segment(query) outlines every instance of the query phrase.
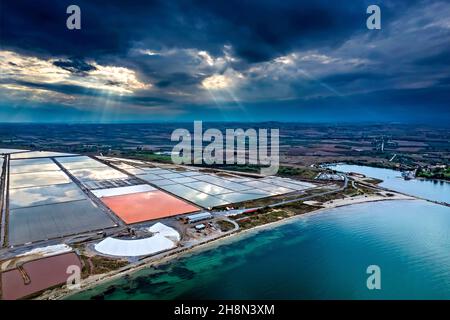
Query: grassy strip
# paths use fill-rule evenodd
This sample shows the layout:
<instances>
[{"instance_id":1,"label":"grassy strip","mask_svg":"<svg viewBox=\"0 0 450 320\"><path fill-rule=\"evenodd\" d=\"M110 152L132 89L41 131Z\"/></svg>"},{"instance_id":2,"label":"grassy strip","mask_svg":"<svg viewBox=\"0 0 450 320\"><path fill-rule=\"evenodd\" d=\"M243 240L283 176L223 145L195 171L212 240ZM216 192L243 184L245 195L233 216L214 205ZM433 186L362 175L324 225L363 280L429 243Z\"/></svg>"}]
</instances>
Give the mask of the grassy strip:
<instances>
[{"instance_id":1,"label":"grassy strip","mask_svg":"<svg viewBox=\"0 0 450 320\"><path fill-rule=\"evenodd\" d=\"M435 179L450 180L450 167L446 167L448 168L438 168L430 170L418 169L416 176L418 177L430 179Z\"/></svg>"},{"instance_id":2,"label":"grassy strip","mask_svg":"<svg viewBox=\"0 0 450 320\"><path fill-rule=\"evenodd\" d=\"M216 223L222 232L227 232L233 229L234 229L235 226L231 222L224 220L220 220L216 222Z\"/></svg>"},{"instance_id":3,"label":"grassy strip","mask_svg":"<svg viewBox=\"0 0 450 320\"><path fill-rule=\"evenodd\" d=\"M134 159L146 161L150 161L164 163L172 163L171 156L167 155L165 155L155 154L154 152L141 150L143 151L132 151L128 152L122 151L121 156Z\"/></svg>"},{"instance_id":4,"label":"grassy strip","mask_svg":"<svg viewBox=\"0 0 450 320\"><path fill-rule=\"evenodd\" d=\"M251 213L244 213L233 217L237 222L241 229L248 229L253 228L257 226L266 224L282 220L291 217L313 211L320 207L317 207L306 205L300 202L294 202L280 207L275 209L267 208L260 209L255 212Z\"/></svg>"},{"instance_id":5,"label":"grassy strip","mask_svg":"<svg viewBox=\"0 0 450 320\"><path fill-rule=\"evenodd\" d=\"M82 271L82 277L85 278L91 275L95 275L107 273L111 271L119 269L129 264L128 261L111 259L99 256L95 256L89 257L84 255L80 255L83 264Z\"/></svg>"},{"instance_id":6,"label":"grassy strip","mask_svg":"<svg viewBox=\"0 0 450 320\"><path fill-rule=\"evenodd\" d=\"M281 166L279 169L277 174L281 176L287 177L291 177L301 179L309 179L311 180L315 178L321 171L317 169L308 167L299 167Z\"/></svg>"}]
</instances>

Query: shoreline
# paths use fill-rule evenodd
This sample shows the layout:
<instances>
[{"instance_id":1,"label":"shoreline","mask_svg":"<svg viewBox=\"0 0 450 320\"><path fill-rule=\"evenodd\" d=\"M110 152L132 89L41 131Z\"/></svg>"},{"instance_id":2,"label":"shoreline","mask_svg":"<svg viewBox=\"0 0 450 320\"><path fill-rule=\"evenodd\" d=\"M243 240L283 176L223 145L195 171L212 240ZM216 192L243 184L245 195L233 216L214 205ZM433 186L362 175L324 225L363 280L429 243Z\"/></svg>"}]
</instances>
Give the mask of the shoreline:
<instances>
[{"instance_id":1,"label":"shoreline","mask_svg":"<svg viewBox=\"0 0 450 320\"><path fill-rule=\"evenodd\" d=\"M297 215L244 230L238 230L215 239L189 248L180 247L177 251L162 253L143 259L138 265L129 265L120 269L114 270L108 273L93 276L82 281L81 288L76 290L70 290L65 287L50 290L35 298L37 300L41 300L54 299L61 300L91 289L127 275L135 273L141 270L155 266L186 256L216 247L226 244L226 241L238 241L242 238L259 232L265 230L269 230L294 221L294 220L313 216L336 208L359 204L384 201L421 200L414 197L398 194L391 198L383 198L374 196L361 199L362 201L353 202L346 199L341 199L335 200L327 206L302 214Z\"/></svg>"},{"instance_id":2,"label":"shoreline","mask_svg":"<svg viewBox=\"0 0 450 320\"><path fill-rule=\"evenodd\" d=\"M357 162L353 162L349 161L351 162L330 162L322 163L321 162L320 167L325 168L329 168L329 166L338 165L353 165L367 167L378 169L384 169L402 172L401 168L396 167L380 166L369 165L367 164ZM419 180L428 181L445 182L450 183L450 179L435 178L431 178L415 176L414 179Z\"/></svg>"},{"instance_id":3,"label":"shoreline","mask_svg":"<svg viewBox=\"0 0 450 320\"><path fill-rule=\"evenodd\" d=\"M450 180L443 179L433 178L417 177L414 178L414 179L426 181L432 181L441 182L445 182L450 183Z\"/></svg>"}]
</instances>

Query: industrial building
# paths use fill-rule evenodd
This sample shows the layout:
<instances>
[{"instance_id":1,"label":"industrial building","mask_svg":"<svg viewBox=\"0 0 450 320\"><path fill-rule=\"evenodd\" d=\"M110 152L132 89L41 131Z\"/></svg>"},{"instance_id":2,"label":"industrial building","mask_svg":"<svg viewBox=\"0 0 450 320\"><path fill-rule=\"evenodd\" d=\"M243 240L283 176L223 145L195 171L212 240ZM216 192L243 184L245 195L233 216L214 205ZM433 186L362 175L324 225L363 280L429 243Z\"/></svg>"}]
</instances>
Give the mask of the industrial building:
<instances>
[{"instance_id":1,"label":"industrial building","mask_svg":"<svg viewBox=\"0 0 450 320\"><path fill-rule=\"evenodd\" d=\"M196 214L187 216L188 223L194 223L205 220L209 219L213 218L212 217L211 213L207 212L204 212Z\"/></svg>"}]
</instances>

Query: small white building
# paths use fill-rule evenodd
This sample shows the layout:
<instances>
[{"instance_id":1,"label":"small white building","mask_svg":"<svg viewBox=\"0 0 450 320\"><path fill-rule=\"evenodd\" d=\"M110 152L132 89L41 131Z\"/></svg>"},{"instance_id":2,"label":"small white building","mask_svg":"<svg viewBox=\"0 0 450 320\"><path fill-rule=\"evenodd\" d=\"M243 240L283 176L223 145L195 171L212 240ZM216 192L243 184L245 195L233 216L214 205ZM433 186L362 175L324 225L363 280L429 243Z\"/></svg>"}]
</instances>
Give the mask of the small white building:
<instances>
[{"instance_id":1,"label":"small white building","mask_svg":"<svg viewBox=\"0 0 450 320\"><path fill-rule=\"evenodd\" d=\"M199 231L204 229L206 228L205 224L202 223L202 224L195 225L195 229Z\"/></svg>"}]
</instances>

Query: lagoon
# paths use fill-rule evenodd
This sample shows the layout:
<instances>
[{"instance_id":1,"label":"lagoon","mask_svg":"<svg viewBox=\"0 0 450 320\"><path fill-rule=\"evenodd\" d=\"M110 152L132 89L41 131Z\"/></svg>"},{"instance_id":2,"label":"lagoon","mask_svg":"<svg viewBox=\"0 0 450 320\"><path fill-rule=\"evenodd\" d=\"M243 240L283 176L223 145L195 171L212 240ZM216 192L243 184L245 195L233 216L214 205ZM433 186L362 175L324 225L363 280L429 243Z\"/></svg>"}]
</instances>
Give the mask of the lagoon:
<instances>
[{"instance_id":1,"label":"lagoon","mask_svg":"<svg viewBox=\"0 0 450 320\"><path fill-rule=\"evenodd\" d=\"M337 171L349 173L350 172L360 173L366 175L366 176L383 180L379 185L386 188L411 195L420 197L425 199L449 203L450 205L450 182L439 180L416 179L406 180L401 177L401 172L396 170L357 165L344 164L328 165L327 167Z\"/></svg>"}]
</instances>

